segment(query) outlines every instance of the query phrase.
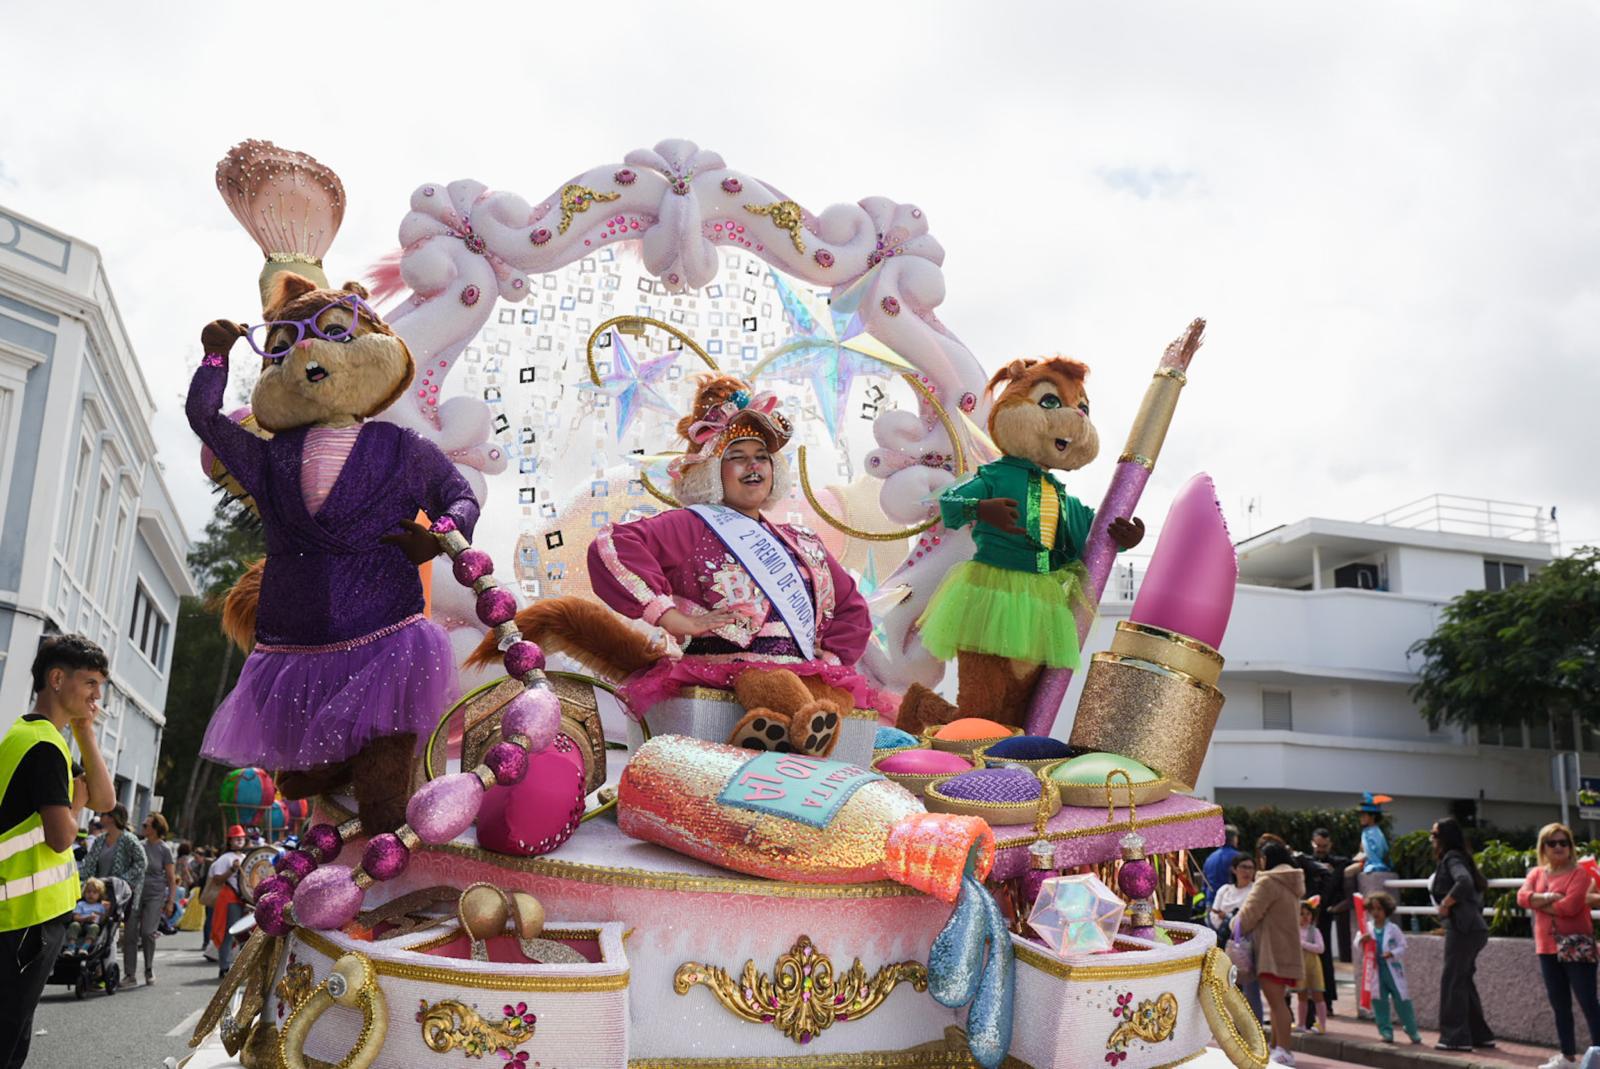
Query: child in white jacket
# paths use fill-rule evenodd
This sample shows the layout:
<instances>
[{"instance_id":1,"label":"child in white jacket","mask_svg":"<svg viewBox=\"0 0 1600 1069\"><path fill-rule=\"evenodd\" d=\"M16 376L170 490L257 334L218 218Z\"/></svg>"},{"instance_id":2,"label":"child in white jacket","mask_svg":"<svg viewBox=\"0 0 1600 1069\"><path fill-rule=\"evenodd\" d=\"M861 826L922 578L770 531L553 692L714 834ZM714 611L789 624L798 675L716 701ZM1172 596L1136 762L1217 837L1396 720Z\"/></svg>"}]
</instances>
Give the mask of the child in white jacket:
<instances>
[{"instance_id":1,"label":"child in white jacket","mask_svg":"<svg viewBox=\"0 0 1600 1069\"><path fill-rule=\"evenodd\" d=\"M1409 998L1403 960L1406 942L1398 924L1392 921L1396 903L1388 893L1377 893L1366 898L1366 909L1369 919L1369 930L1362 933L1362 938L1372 940L1376 948L1378 981L1372 993L1372 1007L1381 1038L1388 1044L1394 1041L1389 1002L1393 1000L1401 1022L1412 1044L1422 1043L1416 1023L1413 1005Z\"/></svg>"},{"instance_id":2,"label":"child in white jacket","mask_svg":"<svg viewBox=\"0 0 1600 1069\"><path fill-rule=\"evenodd\" d=\"M1303 985L1297 989L1299 1000L1299 1031L1309 1031L1310 1011L1313 1004L1316 1008L1315 1031L1320 1034L1325 1031L1326 1009L1325 995L1327 978L1324 977L1322 955L1324 948L1324 939L1316 924L1319 898L1313 897L1302 902L1300 908L1300 941L1304 966Z\"/></svg>"}]
</instances>

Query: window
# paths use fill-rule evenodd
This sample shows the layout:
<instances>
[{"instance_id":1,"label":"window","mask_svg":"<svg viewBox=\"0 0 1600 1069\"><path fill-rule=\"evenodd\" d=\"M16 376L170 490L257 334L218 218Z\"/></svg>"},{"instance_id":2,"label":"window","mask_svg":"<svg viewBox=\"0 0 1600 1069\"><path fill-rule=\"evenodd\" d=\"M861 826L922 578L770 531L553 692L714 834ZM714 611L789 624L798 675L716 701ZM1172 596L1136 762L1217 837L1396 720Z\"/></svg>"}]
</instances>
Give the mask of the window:
<instances>
[{"instance_id":1,"label":"window","mask_svg":"<svg viewBox=\"0 0 1600 1069\"><path fill-rule=\"evenodd\" d=\"M1576 732L1573 717L1569 714L1553 714L1551 718L1553 733L1554 749L1570 752L1577 748Z\"/></svg>"},{"instance_id":2,"label":"window","mask_svg":"<svg viewBox=\"0 0 1600 1069\"><path fill-rule=\"evenodd\" d=\"M1527 578L1526 568L1523 564L1486 560L1484 562L1485 587L1486 591L1495 592L1525 582Z\"/></svg>"},{"instance_id":3,"label":"window","mask_svg":"<svg viewBox=\"0 0 1600 1069\"><path fill-rule=\"evenodd\" d=\"M1293 730L1291 691L1264 690L1262 692L1262 730Z\"/></svg>"},{"instance_id":4,"label":"window","mask_svg":"<svg viewBox=\"0 0 1600 1069\"><path fill-rule=\"evenodd\" d=\"M1527 722L1529 745L1531 749L1548 751L1553 749L1551 727L1549 718L1535 715L1530 717Z\"/></svg>"},{"instance_id":5,"label":"window","mask_svg":"<svg viewBox=\"0 0 1600 1069\"><path fill-rule=\"evenodd\" d=\"M158 669L162 668L166 645L168 623L160 614L142 584L136 584L133 607L129 628L129 638Z\"/></svg>"},{"instance_id":6,"label":"window","mask_svg":"<svg viewBox=\"0 0 1600 1069\"><path fill-rule=\"evenodd\" d=\"M70 564L72 557L71 547L75 544L82 510L79 506L85 492L89 466L92 455L92 444L85 438L80 441L80 447L74 480L68 493L64 495L61 525L65 530L66 538L62 544L62 549Z\"/></svg>"},{"instance_id":7,"label":"window","mask_svg":"<svg viewBox=\"0 0 1600 1069\"><path fill-rule=\"evenodd\" d=\"M98 493L92 505L90 536L84 549L84 560L80 562L79 569L84 576L87 591L92 598L98 595L98 576L111 554L102 541L109 506L112 487L109 477L103 474L99 480Z\"/></svg>"}]
</instances>

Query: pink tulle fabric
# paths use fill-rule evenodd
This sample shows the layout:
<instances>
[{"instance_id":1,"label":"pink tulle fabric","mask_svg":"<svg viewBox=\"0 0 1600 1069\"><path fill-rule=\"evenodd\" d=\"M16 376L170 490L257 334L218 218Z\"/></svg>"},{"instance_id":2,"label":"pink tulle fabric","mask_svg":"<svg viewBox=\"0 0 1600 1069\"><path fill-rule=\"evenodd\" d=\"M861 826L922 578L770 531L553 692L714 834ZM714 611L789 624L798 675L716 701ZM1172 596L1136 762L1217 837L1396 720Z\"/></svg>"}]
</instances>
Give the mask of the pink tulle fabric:
<instances>
[{"instance_id":1,"label":"pink tulle fabric","mask_svg":"<svg viewBox=\"0 0 1600 1069\"><path fill-rule=\"evenodd\" d=\"M260 647L249 655L234 689L214 713L202 747L203 757L232 766L256 765L274 769L304 769L353 757L374 737L417 732L421 745L459 689L448 635L429 619L418 619L381 638L308 651L281 652Z\"/></svg>"},{"instance_id":2,"label":"pink tulle fabric","mask_svg":"<svg viewBox=\"0 0 1600 1069\"><path fill-rule=\"evenodd\" d=\"M687 656L679 659L663 659L650 667L629 677L619 688L619 694L632 717L639 718L657 703L676 696L685 688L700 686L731 691L734 681L743 670L753 667L786 668L803 677L818 676L827 684L851 692L857 708L877 710L880 714L892 714L899 703L892 696L874 689L864 677L849 667L820 661L800 662L724 661Z\"/></svg>"}]
</instances>

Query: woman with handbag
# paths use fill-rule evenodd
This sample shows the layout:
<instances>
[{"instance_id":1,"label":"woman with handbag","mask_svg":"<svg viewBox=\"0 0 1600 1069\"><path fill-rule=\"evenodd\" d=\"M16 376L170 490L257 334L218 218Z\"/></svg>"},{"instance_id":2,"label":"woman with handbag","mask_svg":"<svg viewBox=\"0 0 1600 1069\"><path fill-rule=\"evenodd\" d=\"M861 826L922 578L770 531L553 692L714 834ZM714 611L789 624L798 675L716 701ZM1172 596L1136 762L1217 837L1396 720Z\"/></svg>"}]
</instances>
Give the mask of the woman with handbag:
<instances>
[{"instance_id":1,"label":"woman with handbag","mask_svg":"<svg viewBox=\"0 0 1600 1069\"><path fill-rule=\"evenodd\" d=\"M1237 982L1258 1021L1264 1021L1260 985L1256 982L1253 945L1249 937L1233 938L1231 930L1232 920L1248 896L1256 874L1256 862L1252 855L1240 853L1233 856L1230 865L1231 882L1218 887L1208 914L1211 927L1218 932L1218 945L1225 951L1237 972Z\"/></svg>"},{"instance_id":2,"label":"woman with handbag","mask_svg":"<svg viewBox=\"0 0 1600 1069\"><path fill-rule=\"evenodd\" d=\"M1600 1005L1596 993L1597 952L1587 898L1593 884L1589 875L1576 865L1573 833L1564 824L1554 823L1545 826L1538 835L1538 866L1530 871L1516 898L1520 906L1529 911L1533 919L1534 944L1546 990L1555 1016L1560 1052L1542 1065L1540 1069L1577 1069L1577 1048L1571 1004L1575 997L1588 1025L1591 1046L1600 1046Z\"/></svg>"}]
</instances>

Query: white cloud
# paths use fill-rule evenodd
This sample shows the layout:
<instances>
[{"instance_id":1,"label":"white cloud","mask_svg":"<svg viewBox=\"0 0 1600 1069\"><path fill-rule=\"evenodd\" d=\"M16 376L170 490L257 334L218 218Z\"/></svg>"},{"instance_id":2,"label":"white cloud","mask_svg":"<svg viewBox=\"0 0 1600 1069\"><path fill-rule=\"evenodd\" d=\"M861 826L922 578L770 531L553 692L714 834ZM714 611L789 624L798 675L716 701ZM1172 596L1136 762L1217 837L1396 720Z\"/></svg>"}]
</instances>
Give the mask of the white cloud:
<instances>
[{"instance_id":1,"label":"white cloud","mask_svg":"<svg viewBox=\"0 0 1600 1069\"><path fill-rule=\"evenodd\" d=\"M230 143L259 136L314 153L342 174L351 205L329 265L350 276L388 248L415 185L467 176L538 199L573 173L668 136L689 136L815 208L878 193L919 204L945 248L949 297L939 315L991 367L1010 356L1062 350L1087 360L1103 437L1118 442L1162 346L1196 313L1213 323L1146 502L1152 516L1189 471L1210 470L1239 530L1238 501L1259 496L1270 524L1313 514L1359 519L1435 490L1560 507L1567 537L1600 540L1591 457L1600 452L1600 363L1594 352L1600 249L1600 80L1590 54L1600 18L1589 6L1166 4L1103 6L811 3L802 8L620 3L553 16L530 6L481 4L445 19L439 5L249 9L197 4L10 10L0 74L0 185L7 204L99 245L161 411L156 432L191 527L209 508L179 401L204 322L252 312L254 252L215 194L211 167ZM1109 473L1109 456L1071 481L1091 501Z\"/></svg>"}]
</instances>

